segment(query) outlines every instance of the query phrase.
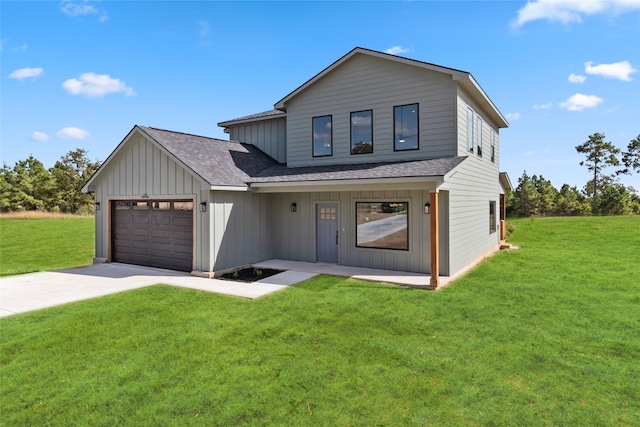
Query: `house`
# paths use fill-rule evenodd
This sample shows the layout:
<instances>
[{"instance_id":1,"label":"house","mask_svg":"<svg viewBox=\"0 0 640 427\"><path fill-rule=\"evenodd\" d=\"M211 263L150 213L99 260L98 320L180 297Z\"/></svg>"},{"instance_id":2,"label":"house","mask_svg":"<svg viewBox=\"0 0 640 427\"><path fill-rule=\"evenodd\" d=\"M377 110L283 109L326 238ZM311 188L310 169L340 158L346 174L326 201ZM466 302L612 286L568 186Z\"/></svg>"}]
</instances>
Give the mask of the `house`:
<instances>
[{"instance_id":1,"label":"house","mask_svg":"<svg viewBox=\"0 0 640 427\"><path fill-rule=\"evenodd\" d=\"M230 136L229 141L135 125L82 190L96 193L96 262L114 261L176 269L212 276L221 271L273 258L415 272L431 276L431 286L437 286L442 276L454 277L499 248L504 217L504 193L511 188L507 175L499 173L499 130L509 124L470 73L357 47L275 103L275 109L219 123Z\"/></svg>"}]
</instances>

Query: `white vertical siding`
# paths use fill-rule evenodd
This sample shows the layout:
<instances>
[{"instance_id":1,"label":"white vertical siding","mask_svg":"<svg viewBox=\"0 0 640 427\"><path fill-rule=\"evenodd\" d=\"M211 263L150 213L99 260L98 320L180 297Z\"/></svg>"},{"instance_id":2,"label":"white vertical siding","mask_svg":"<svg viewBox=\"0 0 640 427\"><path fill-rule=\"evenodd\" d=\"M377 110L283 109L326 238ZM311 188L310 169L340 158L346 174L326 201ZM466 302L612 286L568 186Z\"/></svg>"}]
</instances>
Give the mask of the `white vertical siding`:
<instances>
[{"instance_id":1,"label":"white vertical siding","mask_svg":"<svg viewBox=\"0 0 640 427\"><path fill-rule=\"evenodd\" d=\"M451 76L373 57L357 55L334 70L328 75L291 100L287 108L287 164L292 167L299 166L329 164L362 163L456 156L456 85ZM419 150L395 151L393 145L394 139L393 106L419 103ZM373 109L373 154L350 155L350 112ZM311 127L312 116L333 115L333 156L313 159Z\"/></svg>"}]
</instances>

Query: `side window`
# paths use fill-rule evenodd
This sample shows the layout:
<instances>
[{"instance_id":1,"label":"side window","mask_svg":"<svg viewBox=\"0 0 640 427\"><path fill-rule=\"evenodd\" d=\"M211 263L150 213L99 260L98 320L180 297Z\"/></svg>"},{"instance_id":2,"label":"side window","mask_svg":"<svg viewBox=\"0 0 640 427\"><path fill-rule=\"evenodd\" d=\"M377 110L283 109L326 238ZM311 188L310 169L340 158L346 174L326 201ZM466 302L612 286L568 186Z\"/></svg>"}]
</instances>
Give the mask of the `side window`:
<instances>
[{"instance_id":1,"label":"side window","mask_svg":"<svg viewBox=\"0 0 640 427\"><path fill-rule=\"evenodd\" d=\"M479 157L482 157L482 126L483 122L481 117L479 116L478 115L477 124L477 153Z\"/></svg>"},{"instance_id":2,"label":"side window","mask_svg":"<svg viewBox=\"0 0 640 427\"><path fill-rule=\"evenodd\" d=\"M373 152L373 144L372 131L373 127L372 120L372 110L365 110L367 111L352 112L350 117L351 135L351 154L364 154Z\"/></svg>"},{"instance_id":3,"label":"side window","mask_svg":"<svg viewBox=\"0 0 640 427\"><path fill-rule=\"evenodd\" d=\"M489 233L491 234L495 232L496 232L496 202L494 201L490 201L489 204Z\"/></svg>"},{"instance_id":4,"label":"side window","mask_svg":"<svg viewBox=\"0 0 640 427\"><path fill-rule=\"evenodd\" d=\"M473 122L474 114L472 109L468 107L468 114L467 121L468 127L467 131L468 149L469 152L473 153L474 149L474 137L473 139L474 134L473 130L474 130Z\"/></svg>"},{"instance_id":5,"label":"side window","mask_svg":"<svg viewBox=\"0 0 640 427\"><path fill-rule=\"evenodd\" d=\"M328 156L332 156L332 118L331 114L326 116L314 117L312 121L313 157Z\"/></svg>"},{"instance_id":6,"label":"side window","mask_svg":"<svg viewBox=\"0 0 640 427\"><path fill-rule=\"evenodd\" d=\"M418 121L418 104L408 104L410 105L396 106L394 108L394 151L412 150L416 150L419 148Z\"/></svg>"},{"instance_id":7,"label":"side window","mask_svg":"<svg viewBox=\"0 0 640 427\"><path fill-rule=\"evenodd\" d=\"M491 162L495 162L495 132L492 128L490 132L491 144Z\"/></svg>"}]
</instances>

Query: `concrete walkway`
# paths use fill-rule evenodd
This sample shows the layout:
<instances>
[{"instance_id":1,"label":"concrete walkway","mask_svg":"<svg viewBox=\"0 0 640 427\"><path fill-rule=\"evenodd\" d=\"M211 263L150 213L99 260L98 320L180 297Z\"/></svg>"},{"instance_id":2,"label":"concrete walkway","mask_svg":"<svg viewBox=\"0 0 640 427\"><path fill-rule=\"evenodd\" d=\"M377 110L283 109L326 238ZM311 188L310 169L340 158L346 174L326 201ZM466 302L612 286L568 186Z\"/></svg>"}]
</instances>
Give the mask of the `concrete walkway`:
<instances>
[{"instance_id":1,"label":"concrete walkway","mask_svg":"<svg viewBox=\"0 0 640 427\"><path fill-rule=\"evenodd\" d=\"M254 299L281 290L320 274L327 274L376 281L423 287L428 287L430 277L422 274L374 269L349 267L324 263L311 263L281 260L270 260L253 265L258 267L285 270L281 273L252 283L247 283L197 277L186 273L116 263L98 264L77 268L46 272L41 272L0 278L0 317L27 312L149 286L159 283L228 295Z\"/></svg>"}]
</instances>

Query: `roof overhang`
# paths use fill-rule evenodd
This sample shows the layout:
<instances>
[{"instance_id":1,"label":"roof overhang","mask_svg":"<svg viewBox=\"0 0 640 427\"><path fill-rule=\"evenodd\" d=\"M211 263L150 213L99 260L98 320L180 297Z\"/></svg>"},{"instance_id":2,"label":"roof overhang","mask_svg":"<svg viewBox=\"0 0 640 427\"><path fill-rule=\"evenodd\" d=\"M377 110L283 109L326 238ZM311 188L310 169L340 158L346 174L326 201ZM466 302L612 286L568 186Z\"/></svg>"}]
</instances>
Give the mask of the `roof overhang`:
<instances>
[{"instance_id":1,"label":"roof overhang","mask_svg":"<svg viewBox=\"0 0 640 427\"><path fill-rule=\"evenodd\" d=\"M410 177L388 178L356 179L332 180L296 181L282 182L254 182L250 184L250 190L258 192L271 193L296 192L335 191L345 191L396 190L401 189L406 190L410 190L414 189L419 190L436 189L445 182L445 176L434 176L432 177Z\"/></svg>"},{"instance_id":2,"label":"roof overhang","mask_svg":"<svg viewBox=\"0 0 640 427\"><path fill-rule=\"evenodd\" d=\"M513 187L510 180L509 176L508 176L507 172L500 172L499 175L499 181L502 188L505 193L513 191Z\"/></svg>"}]
</instances>

